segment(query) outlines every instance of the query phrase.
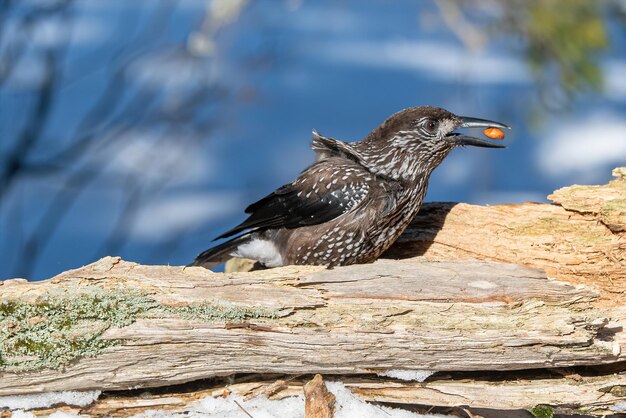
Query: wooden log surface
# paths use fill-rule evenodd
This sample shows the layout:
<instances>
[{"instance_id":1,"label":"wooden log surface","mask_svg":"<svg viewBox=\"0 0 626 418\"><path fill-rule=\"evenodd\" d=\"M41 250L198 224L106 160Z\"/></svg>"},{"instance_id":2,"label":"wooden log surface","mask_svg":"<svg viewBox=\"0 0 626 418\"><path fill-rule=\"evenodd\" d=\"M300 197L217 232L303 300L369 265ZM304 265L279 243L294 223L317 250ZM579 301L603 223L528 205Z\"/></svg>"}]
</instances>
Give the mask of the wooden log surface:
<instances>
[{"instance_id":1,"label":"wooden log surface","mask_svg":"<svg viewBox=\"0 0 626 418\"><path fill-rule=\"evenodd\" d=\"M433 204L427 206L400 241L386 256L400 259L332 269L310 266L293 266L253 272L213 273L198 267L144 266L110 257L43 282L5 281L0 287L0 396L58 390L105 390L163 386L237 373L322 374L358 375L378 373L393 369L449 372L472 371L507 371L610 364L626 361L626 305L624 301L626 261L626 179L617 170L618 178L605 186L574 186L554 192L555 205L539 204L484 206ZM488 391L486 386L464 392L468 399ZM418 399L417 389L400 388ZM622 379L608 382L619 388ZM395 397L390 386L386 400ZM370 396L374 399L376 391L370 385Z\"/></svg>"},{"instance_id":2,"label":"wooden log surface","mask_svg":"<svg viewBox=\"0 0 626 418\"><path fill-rule=\"evenodd\" d=\"M548 197L554 205L533 203L480 206L461 203L436 203L424 205L417 217L401 238L384 256L391 258L423 256L432 260L451 259L476 259L506 262L544 269L550 277L591 286L600 290L600 303L621 304L626 296L626 167L613 170L615 179L603 186L572 186L559 189Z\"/></svg>"}]
</instances>

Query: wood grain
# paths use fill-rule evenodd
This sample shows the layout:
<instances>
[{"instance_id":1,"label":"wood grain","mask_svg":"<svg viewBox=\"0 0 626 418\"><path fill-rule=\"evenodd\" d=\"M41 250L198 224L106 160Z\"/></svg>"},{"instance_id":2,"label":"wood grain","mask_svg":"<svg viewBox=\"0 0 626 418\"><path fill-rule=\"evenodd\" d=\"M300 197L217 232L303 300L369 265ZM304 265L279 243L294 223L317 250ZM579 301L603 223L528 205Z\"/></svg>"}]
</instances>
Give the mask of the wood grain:
<instances>
[{"instance_id":1,"label":"wood grain","mask_svg":"<svg viewBox=\"0 0 626 418\"><path fill-rule=\"evenodd\" d=\"M623 323L626 316L623 307L609 310L592 307L598 293L588 288L552 280L536 269L484 261L445 262L380 260L376 263L328 270L314 267L289 267L249 273L221 274L194 267L143 266L107 257L94 264L64 274L47 282L31 283L20 282L1 288L3 299L35 300L35 296L67 289L92 287L117 289L129 293L141 290L161 305L180 306L206 300L219 304L251 309L275 309L277 316L233 320L182 318L161 312L139 318L128 326L108 328L103 335L105 339L121 341L119 345L107 348L94 358L78 359L60 369L46 369L16 373L6 370L0 374L0 395L74 389L122 389L159 386L236 373L310 373L343 374L373 373L391 369L422 369L442 371L479 370L510 370L612 363L625 359Z\"/></svg>"},{"instance_id":2,"label":"wood grain","mask_svg":"<svg viewBox=\"0 0 626 418\"><path fill-rule=\"evenodd\" d=\"M390 258L407 258L421 256L434 260L449 259L463 260L468 259L490 260L541 268L551 277L570 282L586 284L600 290L599 304L621 305L626 297L626 168L614 169L615 179L603 186L570 186L558 190L548 197L556 204L544 204L532 203L486 206L471 205L463 203L440 203L426 204L401 238L384 256Z\"/></svg>"},{"instance_id":3,"label":"wood grain","mask_svg":"<svg viewBox=\"0 0 626 418\"><path fill-rule=\"evenodd\" d=\"M577 186L561 189L550 195L555 204L501 205L486 207L463 204L427 204L403 237L383 258L372 264L327 269L313 266L294 266L250 272L214 273L199 267L144 266L110 257L42 282L30 283L19 279L0 282L0 383L0 396L62 390L123 390L160 387L243 373L283 375L282 383L256 382L257 388L274 397L302 387L288 376L319 373L337 376L363 398L376 401L441 405L469 404L478 407L526 408L537 403L597 406L594 412L625 398L623 373L581 377L582 381L541 376L550 368L623 364L626 359L626 178L616 169L616 179L603 186ZM390 370L437 370L439 377L421 384L362 377ZM520 369L532 375L494 383L486 379L441 379L445 373L501 371L514 374ZM47 358L58 354L59 337L98 342L94 351L62 352L62 359ZM52 310L58 316L67 314L69 333L53 334ZM186 402L164 396L162 403L181 409ZM18 355L4 349L10 341L28 352ZM36 329L43 341L34 341L27 330ZM92 319L91 311L102 310L102 316ZM112 399L105 408L115 410ZM39 357L49 362L32 362Z\"/></svg>"}]
</instances>

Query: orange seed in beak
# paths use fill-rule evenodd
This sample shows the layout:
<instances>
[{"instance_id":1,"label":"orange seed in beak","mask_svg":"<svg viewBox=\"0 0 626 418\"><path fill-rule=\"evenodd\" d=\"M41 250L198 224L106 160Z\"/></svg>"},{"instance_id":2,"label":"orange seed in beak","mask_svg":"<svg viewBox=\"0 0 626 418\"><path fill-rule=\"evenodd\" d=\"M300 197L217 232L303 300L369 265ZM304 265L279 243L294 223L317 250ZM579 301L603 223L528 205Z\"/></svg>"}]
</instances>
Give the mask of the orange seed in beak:
<instances>
[{"instance_id":1,"label":"orange seed in beak","mask_svg":"<svg viewBox=\"0 0 626 418\"><path fill-rule=\"evenodd\" d=\"M501 129L493 127L488 127L490 128L486 128L483 132L484 135L491 139L498 140L503 140L505 136L504 132Z\"/></svg>"}]
</instances>

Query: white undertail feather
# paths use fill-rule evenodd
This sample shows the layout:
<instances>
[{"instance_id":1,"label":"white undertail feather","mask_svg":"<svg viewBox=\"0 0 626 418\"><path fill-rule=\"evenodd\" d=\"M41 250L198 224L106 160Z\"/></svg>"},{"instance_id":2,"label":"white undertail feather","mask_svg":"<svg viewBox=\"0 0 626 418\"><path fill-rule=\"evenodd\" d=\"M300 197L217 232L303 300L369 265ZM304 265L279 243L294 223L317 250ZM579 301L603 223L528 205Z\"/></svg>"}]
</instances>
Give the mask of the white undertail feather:
<instances>
[{"instance_id":1,"label":"white undertail feather","mask_svg":"<svg viewBox=\"0 0 626 418\"><path fill-rule=\"evenodd\" d=\"M281 255L276 246L271 241L255 238L250 241L238 246L237 250L231 254L232 256L251 259L259 261L267 267L277 267L283 265L283 260Z\"/></svg>"}]
</instances>

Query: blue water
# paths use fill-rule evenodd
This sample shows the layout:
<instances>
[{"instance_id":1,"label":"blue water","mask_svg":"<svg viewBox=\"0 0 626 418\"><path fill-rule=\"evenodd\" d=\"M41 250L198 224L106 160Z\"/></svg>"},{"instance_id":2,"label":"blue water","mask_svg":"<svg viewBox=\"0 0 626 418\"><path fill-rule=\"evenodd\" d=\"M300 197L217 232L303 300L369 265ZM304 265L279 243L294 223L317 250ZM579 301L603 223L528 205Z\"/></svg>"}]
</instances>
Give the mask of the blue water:
<instances>
[{"instance_id":1,"label":"blue water","mask_svg":"<svg viewBox=\"0 0 626 418\"><path fill-rule=\"evenodd\" d=\"M189 36L201 27L208 2L106 1L77 1L71 10L71 23L55 18L27 41L29 47L16 71L0 88L0 152L3 159L24 127L37 94L42 65L41 53L56 45L65 45L59 89L44 130L28 161L45 161L76 139L76 130L92 135L88 154L62 159L62 174L24 175L13 183L0 205L0 279L24 275L36 281L111 254L145 264L186 264L209 245L212 238L244 218L243 207L295 177L314 158L309 146L312 128L327 136L357 141L393 112L414 105L437 105L459 114L496 120L513 126L506 139L507 150L471 149L456 150L432 175L427 201L461 201L484 204L544 201L554 189L574 183L604 183L613 167L626 164L626 45L623 28L609 21L611 47L598 57L606 78L603 92L585 92L564 100L564 106L555 111L539 98L549 87L536 85L524 59L522 42L503 36L472 52L441 23L436 6L430 2L398 1L255 1L245 6L236 18L210 36L216 45L213 54L189 53ZM98 170L98 175L80 187L81 193L48 224L43 215L62 190L73 190L68 172ZM81 127L81 121L104 93L113 93L119 100L112 115L100 111ZM8 15L2 40L11 34L11 25L37 1L23 3ZM120 227L121 235L113 234L125 205L135 206L136 214ZM40 234L38 250L26 264L27 240ZM72 28L73 42L58 40L67 28ZM171 112L182 103L190 103L188 113Z\"/></svg>"}]
</instances>

